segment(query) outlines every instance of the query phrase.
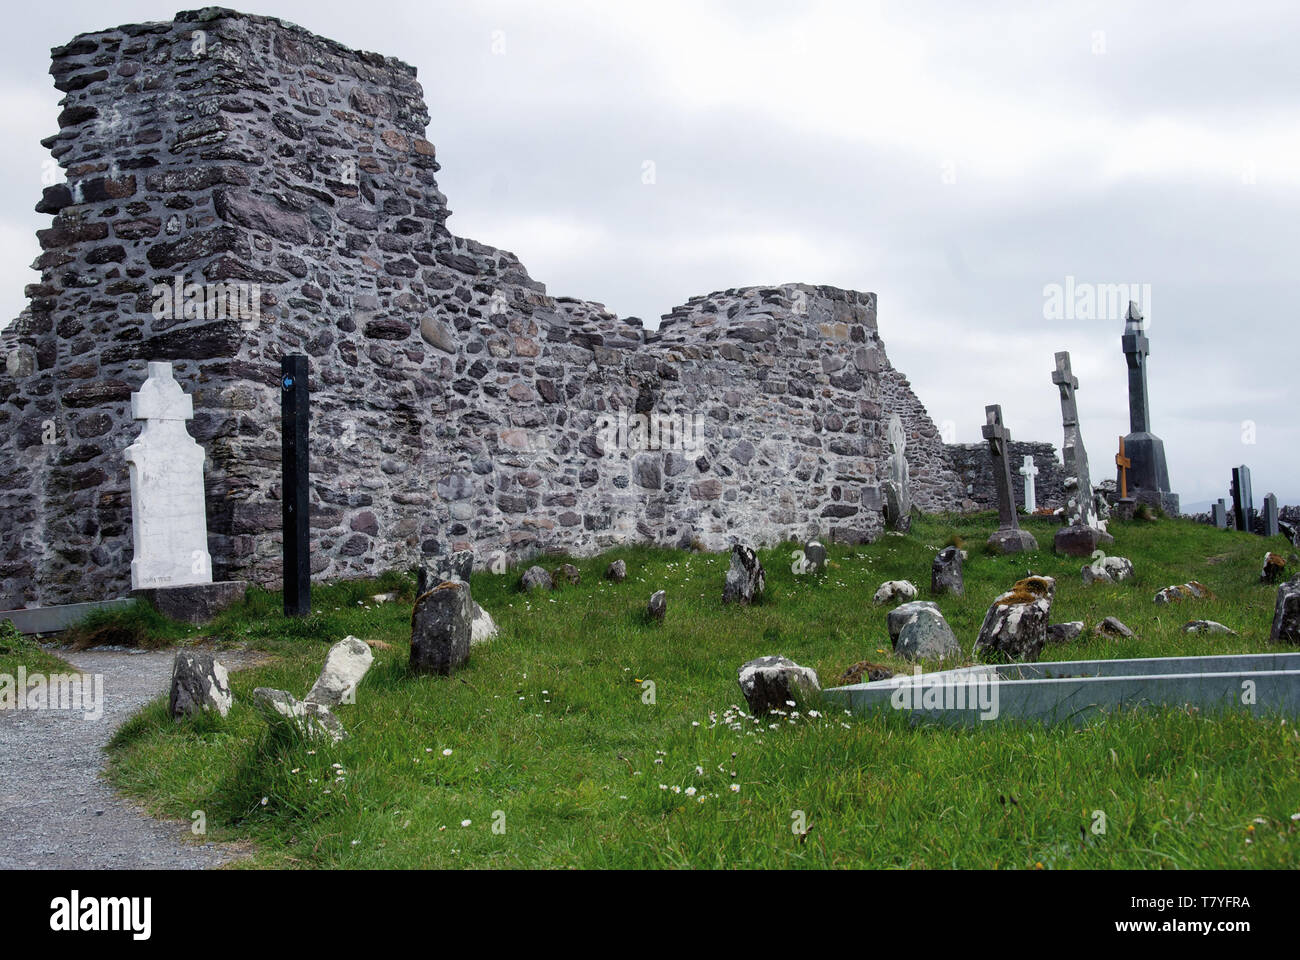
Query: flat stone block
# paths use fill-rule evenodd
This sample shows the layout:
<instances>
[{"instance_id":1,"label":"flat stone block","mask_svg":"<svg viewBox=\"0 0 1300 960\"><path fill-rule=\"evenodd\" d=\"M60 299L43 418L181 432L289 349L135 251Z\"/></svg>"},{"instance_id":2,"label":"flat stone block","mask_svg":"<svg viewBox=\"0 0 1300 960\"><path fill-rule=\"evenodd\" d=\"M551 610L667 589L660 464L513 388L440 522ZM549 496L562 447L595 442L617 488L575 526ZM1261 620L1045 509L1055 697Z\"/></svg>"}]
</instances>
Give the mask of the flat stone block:
<instances>
[{"instance_id":1,"label":"flat stone block","mask_svg":"<svg viewBox=\"0 0 1300 960\"><path fill-rule=\"evenodd\" d=\"M248 585L247 581L239 580L171 587L149 588L134 590L130 596L148 603L165 616L175 620L192 624L202 624L214 618L217 614L244 599Z\"/></svg>"},{"instance_id":2,"label":"flat stone block","mask_svg":"<svg viewBox=\"0 0 1300 960\"><path fill-rule=\"evenodd\" d=\"M987 542L997 547L1001 553L1008 554L1037 550L1039 545L1033 535L1023 529L1001 528L990 535Z\"/></svg>"},{"instance_id":3,"label":"flat stone block","mask_svg":"<svg viewBox=\"0 0 1300 960\"><path fill-rule=\"evenodd\" d=\"M1085 525L1073 525L1064 527L1056 532L1054 536L1054 551L1067 556L1082 557L1090 557L1097 548L1100 541L1101 531Z\"/></svg>"}]
</instances>

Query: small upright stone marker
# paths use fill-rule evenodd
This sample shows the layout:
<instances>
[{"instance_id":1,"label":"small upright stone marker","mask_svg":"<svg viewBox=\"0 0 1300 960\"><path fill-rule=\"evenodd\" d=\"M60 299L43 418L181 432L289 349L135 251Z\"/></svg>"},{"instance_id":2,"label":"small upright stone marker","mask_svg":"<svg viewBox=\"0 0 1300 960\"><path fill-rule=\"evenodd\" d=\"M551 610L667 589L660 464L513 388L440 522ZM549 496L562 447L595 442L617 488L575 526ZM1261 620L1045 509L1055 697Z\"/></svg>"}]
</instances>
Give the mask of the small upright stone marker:
<instances>
[{"instance_id":1,"label":"small upright stone marker","mask_svg":"<svg viewBox=\"0 0 1300 960\"><path fill-rule=\"evenodd\" d=\"M1003 424L1000 405L988 405L986 409L986 424L982 429L982 435L988 441L998 496L999 527L987 540L1004 554L1038 549L1037 541L1031 534L1019 528L1013 496L1009 461L1007 457L1010 434Z\"/></svg>"},{"instance_id":2,"label":"small upright stone marker","mask_svg":"<svg viewBox=\"0 0 1300 960\"><path fill-rule=\"evenodd\" d=\"M906 446L906 434L900 417L896 413L891 417L888 427L888 435L891 452L890 459L890 478L883 483L886 525L888 529L903 532L910 530L911 509L910 482L909 470L904 454Z\"/></svg>"},{"instance_id":3,"label":"small upright stone marker","mask_svg":"<svg viewBox=\"0 0 1300 960\"><path fill-rule=\"evenodd\" d=\"M1026 512L1031 514L1037 510L1035 484L1035 478L1039 472L1034 463L1031 455L1026 454L1023 459L1023 463L1018 472L1024 479L1024 503Z\"/></svg>"},{"instance_id":4,"label":"small upright stone marker","mask_svg":"<svg viewBox=\"0 0 1300 960\"><path fill-rule=\"evenodd\" d=\"M949 546L941 550L932 561L931 593L937 595L948 593L958 596L964 595L963 560L961 551L956 546Z\"/></svg>"},{"instance_id":5,"label":"small upright stone marker","mask_svg":"<svg viewBox=\"0 0 1300 960\"><path fill-rule=\"evenodd\" d=\"M1279 535L1279 516L1276 496L1272 493L1265 495L1263 511L1264 536L1270 537Z\"/></svg>"},{"instance_id":6,"label":"small upright stone marker","mask_svg":"<svg viewBox=\"0 0 1300 960\"><path fill-rule=\"evenodd\" d=\"M1232 469L1232 491L1234 518L1237 529L1244 532L1253 532L1255 512L1253 501L1250 470L1247 466L1243 465Z\"/></svg>"},{"instance_id":7,"label":"small upright stone marker","mask_svg":"<svg viewBox=\"0 0 1300 960\"><path fill-rule=\"evenodd\" d=\"M1227 529L1228 523L1228 516L1225 499L1221 498L1211 507L1212 520L1215 526L1219 529Z\"/></svg>"}]
</instances>

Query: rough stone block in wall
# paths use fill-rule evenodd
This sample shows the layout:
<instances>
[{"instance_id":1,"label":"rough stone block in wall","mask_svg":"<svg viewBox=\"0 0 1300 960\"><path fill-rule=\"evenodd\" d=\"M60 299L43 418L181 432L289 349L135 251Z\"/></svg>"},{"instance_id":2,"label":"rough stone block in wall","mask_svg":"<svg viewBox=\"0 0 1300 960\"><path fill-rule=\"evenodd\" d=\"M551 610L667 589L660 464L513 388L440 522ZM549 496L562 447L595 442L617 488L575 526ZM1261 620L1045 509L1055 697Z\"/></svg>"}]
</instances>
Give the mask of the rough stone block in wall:
<instances>
[{"instance_id":1,"label":"rough stone block in wall","mask_svg":"<svg viewBox=\"0 0 1300 960\"><path fill-rule=\"evenodd\" d=\"M800 284L722 291L688 301L651 333L591 302L549 295L512 254L452 234L416 70L396 60L349 49L278 20L209 7L174 19L84 34L52 52L54 83L65 95L56 133L45 140L67 180L46 190L37 209L51 214L27 307L3 337L7 363L0 371L0 607L102 598L127 591L131 550L128 474L121 453L140 430L129 418L129 395L143 381L148 360L169 360L196 405L191 431L205 447L210 543L215 579L245 578L276 588L280 578L278 375L280 357L301 352L310 359L312 571L319 579L366 575L461 549L473 550L478 564L521 561L547 549L591 553L629 540L724 549L734 538L769 544L784 538L871 539L882 527L879 481L887 458L883 427L894 410L905 420L916 503L924 509L955 508L963 496L934 425L883 351L873 294Z\"/></svg>"},{"instance_id":2,"label":"rough stone block in wall","mask_svg":"<svg viewBox=\"0 0 1300 960\"><path fill-rule=\"evenodd\" d=\"M1049 443L1012 440L1009 445L1015 503L1020 510L1024 508L1024 479L1018 472L1026 455L1032 456L1034 464L1039 472L1035 479L1035 497L1039 508L1057 509L1065 506L1064 480L1066 476L1063 464L1057 457L1056 449ZM945 448L947 458L952 470L957 474L965 498L973 502L975 510L997 509L997 495L991 457L986 442L963 444L948 444Z\"/></svg>"}]
</instances>

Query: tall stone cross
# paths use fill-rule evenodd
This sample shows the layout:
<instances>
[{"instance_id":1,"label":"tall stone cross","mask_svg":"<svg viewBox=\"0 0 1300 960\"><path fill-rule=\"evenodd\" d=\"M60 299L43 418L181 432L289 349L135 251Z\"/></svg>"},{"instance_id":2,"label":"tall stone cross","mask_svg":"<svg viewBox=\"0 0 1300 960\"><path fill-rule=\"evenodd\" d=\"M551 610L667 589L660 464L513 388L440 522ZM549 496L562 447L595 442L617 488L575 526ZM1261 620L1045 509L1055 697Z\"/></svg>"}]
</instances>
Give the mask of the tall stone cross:
<instances>
[{"instance_id":1,"label":"tall stone cross","mask_svg":"<svg viewBox=\"0 0 1300 960\"><path fill-rule=\"evenodd\" d=\"M1026 454L1023 459L1023 463L1018 472L1024 479L1024 500L1026 512L1032 514L1037 508L1036 500L1035 479L1039 472L1034 463L1031 455Z\"/></svg>"},{"instance_id":2,"label":"tall stone cross","mask_svg":"<svg viewBox=\"0 0 1300 960\"><path fill-rule=\"evenodd\" d=\"M1144 319L1136 303L1130 302L1126 317L1125 331L1122 337L1122 347L1128 367L1130 426L1130 433L1147 433L1150 429L1146 358L1149 353L1149 340L1145 334Z\"/></svg>"},{"instance_id":3,"label":"tall stone cross","mask_svg":"<svg viewBox=\"0 0 1300 960\"><path fill-rule=\"evenodd\" d=\"M1127 469L1132 466L1131 459L1125 455L1125 438L1121 436L1119 439L1119 451L1116 455L1115 462L1119 470L1120 488L1120 498L1124 500L1129 500L1127 486Z\"/></svg>"},{"instance_id":4,"label":"tall stone cross","mask_svg":"<svg viewBox=\"0 0 1300 960\"><path fill-rule=\"evenodd\" d=\"M170 362L149 362L147 380L131 398L132 418L145 421L141 435L125 450L130 476L134 554L131 566L132 589L140 589L212 583L212 570L207 544L203 467L206 453L187 432L186 421L193 418L193 402L174 379Z\"/></svg>"},{"instance_id":5,"label":"tall stone cross","mask_svg":"<svg viewBox=\"0 0 1300 960\"><path fill-rule=\"evenodd\" d=\"M1132 499L1159 507L1172 516L1179 515L1179 497L1171 492L1163 441L1151 432L1146 364L1149 351L1149 342L1142 313L1136 302L1130 302L1121 341L1128 368L1129 382L1130 432L1126 438L1127 455L1131 461L1128 471L1127 483Z\"/></svg>"},{"instance_id":6,"label":"tall stone cross","mask_svg":"<svg viewBox=\"0 0 1300 960\"><path fill-rule=\"evenodd\" d=\"M1010 432L1004 427L1000 405L986 405L986 423L982 428L982 435L988 443L998 498L999 528L989 538L989 543L1006 553L1037 549L1037 542L1030 533L1019 528L1013 496L1009 458Z\"/></svg>"},{"instance_id":7,"label":"tall stone cross","mask_svg":"<svg viewBox=\"0 0 1300 960\"><path fill-rule=\"evenodd\" d=\"M1055 353L1056 368L1051 374L1052 382L1059 388L1064 434L1062 456L1067 477L1074 477L1077 483L1075 498L1073 504L1067 503L1067 523L1074 525L1094 525L1093 497L1088 458L1082 441L1077 408L1076 392L1079 386L1078 379L1072 373L1069 351Z\"/></svg>"}]
</instances>

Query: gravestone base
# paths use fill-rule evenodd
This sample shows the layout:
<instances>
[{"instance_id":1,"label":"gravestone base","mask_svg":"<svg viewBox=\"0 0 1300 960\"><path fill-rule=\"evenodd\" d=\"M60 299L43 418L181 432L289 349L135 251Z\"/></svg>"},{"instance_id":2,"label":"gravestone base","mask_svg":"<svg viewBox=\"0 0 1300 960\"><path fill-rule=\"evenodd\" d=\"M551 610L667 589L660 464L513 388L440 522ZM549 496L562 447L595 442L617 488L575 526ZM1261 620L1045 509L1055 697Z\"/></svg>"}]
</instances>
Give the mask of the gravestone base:
<instances>
[{"instance_id":1,"label":"gravestone base","mask_svg":"<svg viewBox=\"0 0 1300 960\"><path fill-rule=\"evenodd\" d=\"M1114 544L1114 538L1110 534L1087 525L1072 525L1064 527L1057 531L1054 537L1054 552L1074 557L1089 557L1099 546Z\"/></svg>"},{"instance_id":2,"label":"gravestone base","mask_svg":"<svg viewBox=\"0 0 1300 960\"><path fill-rule=\"evenodd\" d=\"M1120 498L1112 505L1112 514L1114 518L1125 521L1130 521L1134 519L1136 509L1138 502L1135 498Z\"/></svg>"},{"instance_id":3,"label":"gravestone base","mask_svg":"<svg viewBox=\"0 0 1300 960\"><path fill-rule=\"evenodd\" d=\"M1035 538L1027 531L1017 528L1001 528L990 535L987 542L998 549L999 553L1008 554L1037 550L1038 544Z\"/></svg>"},{"instance_id":4,"label":"gravestone base","mask_svg":"<svg viewBox=\"0 0 1300 960\"><path fill-rule=\"evenodd\" d=\"M243 600L248 586L248 581L238 580L168 587L136 589L131 592L132 597L148 603L159 612L172 619L191 624L202 624L214 618L218 613Z\"/></svg>"},{"instance_id":5,"label":"gravestone base","mask_svg":"<svg viewBox=\"0 0 1300 960\"><path fill-rule=\"evenodd\" d=\"M1141 504L1160 509L1169 517L1180 517L1180 502L1179 495L1165 491L1159 491L1137 490L1135 494L1135 502Z\"/></svg>"}]
</instances>

